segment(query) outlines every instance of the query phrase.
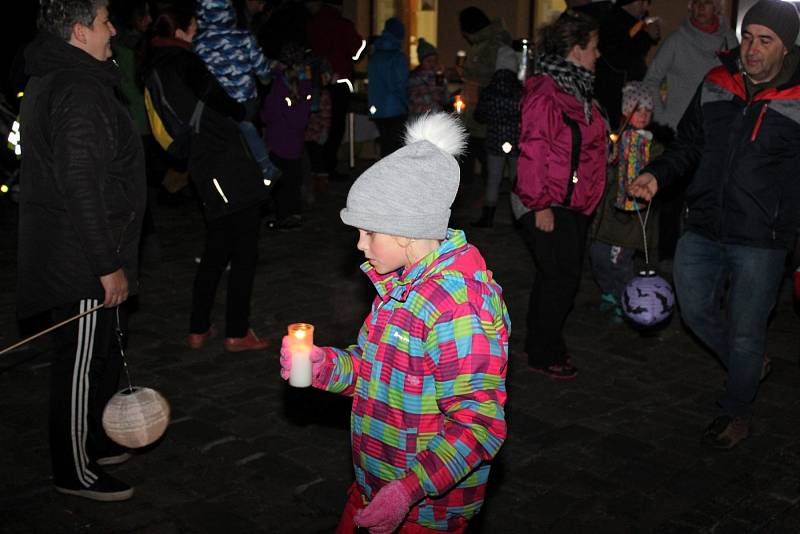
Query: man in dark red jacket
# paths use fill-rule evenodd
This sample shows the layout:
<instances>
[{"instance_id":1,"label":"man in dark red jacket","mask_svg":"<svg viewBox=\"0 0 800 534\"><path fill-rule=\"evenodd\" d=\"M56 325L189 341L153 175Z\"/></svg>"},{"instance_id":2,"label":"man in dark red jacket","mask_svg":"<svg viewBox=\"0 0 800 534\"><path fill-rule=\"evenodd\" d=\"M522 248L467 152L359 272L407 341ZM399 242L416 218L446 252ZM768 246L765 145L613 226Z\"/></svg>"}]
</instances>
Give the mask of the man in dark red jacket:
<instances>
[{"instance_id":1,"label":"man in dark red jacket","mask_svg":"<svg viewBox=\"0 0 800 534\"><path fill-rule=\"evenodd\" d=\"M315 56L325 59L331 66L333 73L333 80L329 88L332 102L330 131L324 147L324 169L332 179L337 179L337 153L345 131L345 119L349 104L350 94L350 87L344 80L351 81L353 70L353 60L361 54L366 43L356 29L352 21L342 16L341 10L342 0L325 0L324 2L316 1L306 1L312 16L306 28L309 44Z\"/></svg>"},{"instance_id":2,"label":"man in dark red jacket","mask_svg":"<svg viewBox=\"0 0 800 534\"><path fill-rule=\"evenodd\" d=\"M50 444L54 484L59 492L102 501L117 501L131 498L134 489L104 472L101 466L124 462L131 455L111 442L100 424L105 404L116 391L122 362L114 331L126 327L120 307L137 286L137 252L145 200L144 160L140 137L124 105L116 97L122 77L111 61L110 39L115 33L103 0L42 0L39 24L41 35L26 49L26 64L30 78L21 107L21 135L24 141L21 181L19 237L18 315L22 317L49 311L54 322L103 306L55 331L56 350L52 368L50 400Z\"/></svg>"},{"instance_id":3,"label":"man in dark red jacket","mask_svg":"<svg viewBox=\"0 0 800 534\"><path fill-rule=\"evenodd\" d=\"M649 165L629 188L630 193L649 200L658 190L694 170L694 176L685 195L688 205L687 232L679 241L675 257L675 282L683 320L718 357L728 370L725 394L719 402L721 410L706 431L703 439L713 448L731 448L749 435L752 404L760 382L769 370L765 350L768 317L776 301L788 251L792 248L800 221L800 181L797 174L800 163L800 53L795 45L800 24L794 5L778 0L761 0L748 11L742 23L742 47L721 58L723 65L709 71L678 126L678 139L664 155ZM719 309L728 284L725 315Z\"/></svg>"}]
</instances>

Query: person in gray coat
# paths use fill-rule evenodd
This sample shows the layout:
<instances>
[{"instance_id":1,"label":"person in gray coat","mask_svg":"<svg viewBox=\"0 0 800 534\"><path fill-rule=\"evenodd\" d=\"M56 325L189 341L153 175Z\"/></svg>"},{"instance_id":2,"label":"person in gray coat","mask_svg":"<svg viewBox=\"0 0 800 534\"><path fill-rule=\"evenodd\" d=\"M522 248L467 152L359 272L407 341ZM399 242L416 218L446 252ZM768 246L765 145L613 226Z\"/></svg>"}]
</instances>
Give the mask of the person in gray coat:
<instances>
[{"instance_id":1,"label":"person in gray coat","mask_svg":"<svg viewBox=\"0 0 800 534\"><path fill-rule=\"evenodd\" d=\"M679 28L664 40L648 69L643 82L651 89L655 104L653 121L670 126L674 131L690 102L698 86L707 72L719 64L717 53L722 50L729 50L738 47L736 35L726 18L721 13L721 0L689 0L689 15ZM666 98L661 97L661 84L666 81Z\"/></svg>"}]
</instances>

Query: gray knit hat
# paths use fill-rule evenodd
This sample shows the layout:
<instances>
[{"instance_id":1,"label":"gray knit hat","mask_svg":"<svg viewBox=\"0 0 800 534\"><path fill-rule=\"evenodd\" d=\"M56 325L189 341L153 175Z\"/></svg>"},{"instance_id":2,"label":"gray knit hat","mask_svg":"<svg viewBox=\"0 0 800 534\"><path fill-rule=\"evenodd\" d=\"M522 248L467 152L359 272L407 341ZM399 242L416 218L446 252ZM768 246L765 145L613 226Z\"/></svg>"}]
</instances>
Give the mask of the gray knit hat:
<instances>
[{"instance_id":1,"label":"gray knit hat","mask_svg":"<svg viewBox=\"0 0 800 534\"><path fill-rule=\"evenodd\" d=\"M346 206L339 214L345 224L366 230L402 237L424 239L445 239L450 215L450 209L459 187L460 173L456 157L462 153L466 145L466 131L460 120L447 113L426 114L411 122L406 127L405 146L388 155L367 169L353 184L348 194Z\"/></svg>"},{"instance_id":2,"label":"gray knit hat","mask_svg":"<svg viewBox=\"0 0 800 534\"><path fill-rule=\"evenodd\" d=\"M751 24L763 25L773 31L781 40L786 48L791 49L796 42L800 28L800 20L796 9L792 3L779 0L759 0L745 15L742 22L742 30Z\"/></svg>"}]
</instances>

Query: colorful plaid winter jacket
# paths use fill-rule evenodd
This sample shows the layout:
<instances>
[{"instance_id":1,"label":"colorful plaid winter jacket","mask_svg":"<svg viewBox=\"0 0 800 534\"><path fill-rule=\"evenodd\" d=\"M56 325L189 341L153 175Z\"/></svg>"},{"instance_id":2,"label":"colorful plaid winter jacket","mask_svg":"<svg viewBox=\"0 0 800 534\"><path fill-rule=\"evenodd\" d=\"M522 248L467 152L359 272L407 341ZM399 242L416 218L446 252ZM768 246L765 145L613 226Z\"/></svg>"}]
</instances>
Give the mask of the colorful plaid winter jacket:
<instances>
[{"instance_id":1,"label":"colorful plaid winter jacket","mask_svg":"<svg viewBox=\"0 0 800 534\"><path fill-rule=\"evenodd\" d=\"M357 484L363 495L370 499L388 482L400 479L415 501L407 520L432 529L445 530L473 517L481 508L490 467L489 462L497 453L506 436L504 408L506 397L505 381L510 320L500 291L478 250L467 242L463 231L449 230L447 238L437 250L422 260L406 274L401 271L381 276L367 262L361 267L379 291L371 311L360 330L357 343L344 350L327 348L325 366L315 379L314 387L353 396L351 419L352 452Z\"/></svg>"}]
</instances>

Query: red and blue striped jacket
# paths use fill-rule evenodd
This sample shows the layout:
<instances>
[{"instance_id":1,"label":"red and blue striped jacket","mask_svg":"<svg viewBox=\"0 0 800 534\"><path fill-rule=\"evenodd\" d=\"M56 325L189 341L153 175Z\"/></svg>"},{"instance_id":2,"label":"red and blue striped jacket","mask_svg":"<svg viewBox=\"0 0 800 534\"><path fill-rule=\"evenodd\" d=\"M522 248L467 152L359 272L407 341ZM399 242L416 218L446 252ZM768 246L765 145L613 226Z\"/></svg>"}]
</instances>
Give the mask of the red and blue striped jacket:
<instances>
[{"instance_id":1,"label":"red and blue striped jacket","mask_svg":"<svg viewBox=\"0 0 800 534\"><path fill-rule=\"evenodd\" d=\"M367 262L361 267L379 292L359 333L357 343L343 350L327 347L324 368L316 377L313 386L353 397L351 420L352 453L357 483L363 495L370 499L387 483L400 479L415 501L407 520L432 529L445 530L473 517L481 508L490 467L489 462L497 453L506 436L505 414L507 357L510 320L499 288L478 250L467 242L463 232L451 229L440 247L406 272L378 275Z\"/></svg>"}]
</instances>

